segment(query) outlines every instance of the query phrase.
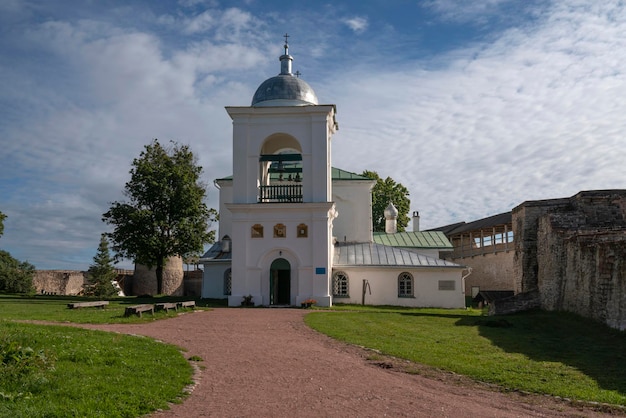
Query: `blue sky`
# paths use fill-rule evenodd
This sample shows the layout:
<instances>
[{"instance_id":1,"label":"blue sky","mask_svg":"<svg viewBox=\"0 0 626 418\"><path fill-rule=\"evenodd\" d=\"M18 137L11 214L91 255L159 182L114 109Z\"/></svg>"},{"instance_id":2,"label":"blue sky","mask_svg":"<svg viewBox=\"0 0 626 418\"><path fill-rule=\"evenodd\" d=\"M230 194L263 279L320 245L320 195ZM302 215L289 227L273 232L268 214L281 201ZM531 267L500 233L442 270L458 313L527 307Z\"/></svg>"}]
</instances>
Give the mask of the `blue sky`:
<instances>
[{"instance_id":1,"label":"blue sky","mask_svg":"<svg viewBox=\"0 0 626 418\"><path fill-rule=\"evenodd\" d=\"M293 67L313 87L321 103L337 105L339 130L333 140L333 165L352 172L371 170L404 184L410 191L411 209L420 211L422 229L481 218L506 211L527 200L567 197L582 190L626 188L624 135L626 122L626 5L621 1L558 0L554 1L480 0L284 2L259 0L223 2L207 0L153 1L35 1L3 0L0 4L0 211L8 215L0 247L42 269L85 269L91 264L101 233L108 229L100 220L112 201L120 200L132 159L154 138L188 144L199 157L209 189L208 206L217 208L217 192L211 180L231 174L231 122L223 106L247 106L260 82L278 73L284 33L288 31Z\"/></svg>"}]
</instances>

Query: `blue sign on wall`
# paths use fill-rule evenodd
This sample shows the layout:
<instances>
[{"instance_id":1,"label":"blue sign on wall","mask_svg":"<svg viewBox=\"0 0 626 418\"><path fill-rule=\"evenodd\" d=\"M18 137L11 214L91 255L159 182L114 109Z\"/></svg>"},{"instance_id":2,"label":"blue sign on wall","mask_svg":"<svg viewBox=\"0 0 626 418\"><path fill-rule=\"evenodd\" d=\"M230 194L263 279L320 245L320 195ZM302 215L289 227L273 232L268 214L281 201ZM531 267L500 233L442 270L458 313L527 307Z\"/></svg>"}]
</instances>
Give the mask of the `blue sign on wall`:
<instances>
[{"instance_id":1,"label":"blue sign on wall","mask_svg":"<svg viewBox=\"0 0 626 418\"><path fill-rule=\"evenodd\" d=\"M316 274L321 275L326 274L326 268L324 267L317 267L315 271Z\"/></svg>"}]
</instances>

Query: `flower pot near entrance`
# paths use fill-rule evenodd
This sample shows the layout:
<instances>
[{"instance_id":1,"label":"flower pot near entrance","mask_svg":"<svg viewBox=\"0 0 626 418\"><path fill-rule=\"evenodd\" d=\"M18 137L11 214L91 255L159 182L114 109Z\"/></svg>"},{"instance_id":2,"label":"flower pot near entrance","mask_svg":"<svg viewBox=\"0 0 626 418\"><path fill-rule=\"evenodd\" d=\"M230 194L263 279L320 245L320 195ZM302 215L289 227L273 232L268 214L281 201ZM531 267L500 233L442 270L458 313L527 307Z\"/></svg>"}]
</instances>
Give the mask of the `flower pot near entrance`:
<instances>
[{"instance_id":1,"label":"flower pot near entrance","mask_svg":"<svg viewBox=\"0 0 626 418\"><path fill-rule=\"evenodd\" d=\"M317 303L317 301L313 299L308 299L301 302L301 307L305 309L312 307L313 305Z\"/></svg>"},{"instance_id":2,"label":"flower pot near entrance","mask_svg":"<svg viewBox=\"0 0 626 418\"><path fill-rule=\"evenodd\" d=\"M244 296L242 301L241 302L241 306L246 307L254 306L253 297L252 295L246 295L248 296Z\"/></svg>"}]
</instances>

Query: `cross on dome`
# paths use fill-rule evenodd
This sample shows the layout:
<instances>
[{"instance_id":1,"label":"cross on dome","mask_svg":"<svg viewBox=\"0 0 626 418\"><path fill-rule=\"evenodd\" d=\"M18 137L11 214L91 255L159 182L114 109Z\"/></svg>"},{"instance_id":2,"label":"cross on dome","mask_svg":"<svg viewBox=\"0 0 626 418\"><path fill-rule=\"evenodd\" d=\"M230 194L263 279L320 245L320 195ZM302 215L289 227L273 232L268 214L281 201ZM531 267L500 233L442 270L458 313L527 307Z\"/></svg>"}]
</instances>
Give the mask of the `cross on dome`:
<instances>
[{"instance_id":1,"label":"cross on dome","mask_svg":"<svg viewBox=\"0 0 626 418\"><path fill-rule=\"evenodd\" d=\"M283 35L285 39L284 48L285 50L284 55L288 55L288 38L291 37L287 34L289 33L285 33L285 35Z\"/></svg>"}]
</instances>

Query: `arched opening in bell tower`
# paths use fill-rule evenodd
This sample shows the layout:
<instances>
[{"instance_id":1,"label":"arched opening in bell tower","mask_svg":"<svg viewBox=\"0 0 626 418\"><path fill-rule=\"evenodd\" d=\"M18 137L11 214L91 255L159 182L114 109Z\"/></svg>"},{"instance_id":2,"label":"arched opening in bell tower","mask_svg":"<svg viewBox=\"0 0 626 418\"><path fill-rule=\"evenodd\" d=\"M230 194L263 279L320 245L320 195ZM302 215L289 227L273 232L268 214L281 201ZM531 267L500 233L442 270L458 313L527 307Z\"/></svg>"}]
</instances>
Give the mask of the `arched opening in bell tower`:
<instances>
[{"instance_id":1,"label":"arched opening in bell tower","mask_svg":"<svg viewBox=\"0 0 626 418\"><path fill-rule=\"evenodd\" d=\"M300 144L293 136L286 134L278 133L269 136L263 144L259 158L259 203L299 203L303 201L302 184L302 149Z\"/></svg>"}]
</instances>

